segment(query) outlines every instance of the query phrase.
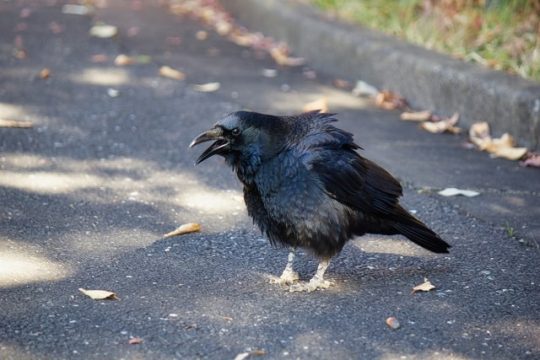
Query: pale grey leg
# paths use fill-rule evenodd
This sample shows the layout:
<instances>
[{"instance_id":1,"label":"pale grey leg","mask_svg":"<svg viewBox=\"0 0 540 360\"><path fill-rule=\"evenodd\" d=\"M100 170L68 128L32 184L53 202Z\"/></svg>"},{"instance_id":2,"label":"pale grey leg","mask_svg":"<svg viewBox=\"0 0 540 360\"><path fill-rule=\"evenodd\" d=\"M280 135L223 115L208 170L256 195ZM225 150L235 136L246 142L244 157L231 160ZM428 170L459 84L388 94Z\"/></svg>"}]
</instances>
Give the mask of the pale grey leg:
<instances>
[{"instance_id":1,"label":"pale grey leg","mask_svg":"<svg viewBox=\"0 0 540 360\"><path fill-rule=\"evenodd\" d=\"M296 249L291 247L288 257L287 265L279 278L273 276L270 281L281 285L290 285L294 283L299 280L299 274L293 270L293 263Z\"/></svg>"},{"instance_id":2,"label":"pale grey leg","mask_svg":"<svg viewBox=\"0 0 540 360\"><path fill-rule=\"evenodd\" d=\"M333 285L332 281L324 280L324 274L330 263L330 259L324 259L326 260L321 260L318 266L316 274L312 278L309 282L302 282L294 284L289 287L289 291L294 292L306 291L309 292L320 289L326 289Z\"/></svg>"}]
</instances>

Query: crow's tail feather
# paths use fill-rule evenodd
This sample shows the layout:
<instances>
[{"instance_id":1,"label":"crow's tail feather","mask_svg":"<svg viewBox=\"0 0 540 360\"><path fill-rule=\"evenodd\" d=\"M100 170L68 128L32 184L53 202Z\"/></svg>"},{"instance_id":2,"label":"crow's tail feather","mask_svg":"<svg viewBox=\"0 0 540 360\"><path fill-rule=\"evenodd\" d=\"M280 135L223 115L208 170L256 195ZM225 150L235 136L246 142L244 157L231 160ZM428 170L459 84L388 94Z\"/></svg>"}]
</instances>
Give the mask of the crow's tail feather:
<instances>
[{"instance_id":1,"label":"crow's tail feather","mask_svg":"<svg viewBox=\"0 0 540 360\"><path fill-rule=\"evenodd\" d=\"M405 236L410 240L426 249L436 253L448 253L448 250L451 246L439 237L436 233L431 230L423 223L411 215L405 210L400 206L395 214L396 215L395 222L391 225L395 230Z\"/></svg>"}]
</instances>

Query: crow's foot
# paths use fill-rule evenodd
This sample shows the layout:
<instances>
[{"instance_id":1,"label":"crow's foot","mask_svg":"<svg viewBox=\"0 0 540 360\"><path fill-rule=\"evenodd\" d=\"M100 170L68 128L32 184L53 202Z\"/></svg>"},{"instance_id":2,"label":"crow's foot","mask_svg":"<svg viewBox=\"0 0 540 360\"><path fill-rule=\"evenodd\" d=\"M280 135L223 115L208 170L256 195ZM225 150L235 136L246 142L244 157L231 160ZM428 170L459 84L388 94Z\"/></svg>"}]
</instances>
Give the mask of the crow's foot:
<instances>
[{"instance_id":1,"label":"crow's foot","mask_svg":"<svg viewBox=\"0 0 540 360\"><path fill-rule=\"evenodd\" d=\"M288 290L291 292L311 292L317 290L327 289L334 284L332 281L315 278L313 278L308 282L302 282L295 284L291 285Z\"/></svg>"},{"instance_id":2,"label":"crow's foot","mask_svg":"<svg viewBox=\"0 0 540 360\"><path fill-rule=\"evenodd\" d=\"M282 274L280 277L278 277L272 276L270 279L270 283L282 285L291 285L296 283L299 279L299 274L295 271L286 269Z\"/></svg>"}]
</instances>

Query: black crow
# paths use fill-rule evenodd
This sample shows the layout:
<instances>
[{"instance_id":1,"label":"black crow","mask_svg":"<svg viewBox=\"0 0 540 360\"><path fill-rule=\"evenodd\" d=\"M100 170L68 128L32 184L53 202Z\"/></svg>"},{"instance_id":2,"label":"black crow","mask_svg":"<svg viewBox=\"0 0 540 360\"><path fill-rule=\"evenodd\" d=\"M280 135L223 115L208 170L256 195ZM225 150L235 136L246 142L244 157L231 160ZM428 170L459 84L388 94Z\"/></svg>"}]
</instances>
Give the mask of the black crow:
<instances>
[{"instance_id":1,"label":"black crow","mask_svg":"<svg viewBox=\"0 0 540 360\"><path fill-rule=\"evenodd\" d=\"M239 111L228 115L192 141L190 147L208 141L214 141L197 159L197 164L214 155L222 155L243 184L244 198L248 213L273 245L285 245L291 248L286 267L277 283L289 285L290 291L310 291L328 287L331 283L323 278L331 257L341 251L345 243L353 237L368 233L392 235L401 234L420 246L437 253L447 253L450 246L419 220L410 214L398 203L403 190L399 182L383 168L358 154L359 146L354 143L352 134L336 127L332 123L336 121L335 115L314 111L294 116L276 116L244 111ZM298 247L305 248L321 259L316 274L309 282L297 283L298 275L293 269L294 250Z\"/></svg>"}]
</instances>

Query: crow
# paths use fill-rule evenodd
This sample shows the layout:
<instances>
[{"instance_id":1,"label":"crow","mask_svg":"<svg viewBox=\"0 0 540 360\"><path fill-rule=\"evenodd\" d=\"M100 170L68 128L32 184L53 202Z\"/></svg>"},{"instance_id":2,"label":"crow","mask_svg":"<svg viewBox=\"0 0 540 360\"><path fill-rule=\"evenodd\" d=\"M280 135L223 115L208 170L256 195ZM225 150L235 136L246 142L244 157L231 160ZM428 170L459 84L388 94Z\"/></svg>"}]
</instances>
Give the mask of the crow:
<instances>
[{"instance_id":1,"label":"crow","mask_svg":"<svg viewBox=\"0 0 540 360\"><path fill-rule=\"evenodd\" d=\"M401 234L422 247L436 253L447 253L450 246L419 220L410 214L398 203L403 190L399 182L383 168L356 152L361 149L354 141L352 134L334 126L337 115L313 111L294 116L277 116L246 111L238 111L228 115L219 121L209 130L199 135L191 142L190 147L208 141L214 141L196 160L196 165L214 155L221 155L234 171L243 185L244 198L248 214L273 245L289 246L290 250L286 267L281 276L273 281L287 286L290 291L311 291L328 288L332 283L323 278L331 258L341 251L346 242L355 236L359 236L367 233L388 235ZM300 276L292 269L296 247L307 249L320 259L316 274L307 282L298 282Z\"/></svg>"}]
</instances>

